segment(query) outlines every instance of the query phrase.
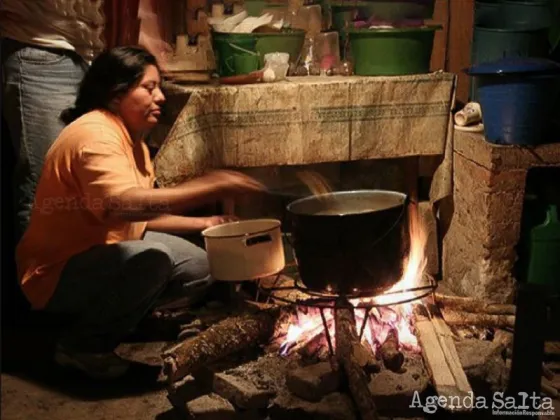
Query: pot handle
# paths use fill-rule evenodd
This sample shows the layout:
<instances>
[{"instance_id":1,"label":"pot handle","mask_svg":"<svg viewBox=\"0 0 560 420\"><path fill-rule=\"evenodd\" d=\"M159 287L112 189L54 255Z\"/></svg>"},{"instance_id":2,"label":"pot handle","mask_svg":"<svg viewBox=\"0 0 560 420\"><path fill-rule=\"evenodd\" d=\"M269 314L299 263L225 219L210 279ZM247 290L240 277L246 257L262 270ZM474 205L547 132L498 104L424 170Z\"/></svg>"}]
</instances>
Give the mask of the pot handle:
<instances>
[{"instance_id":1,"label":"pot handle","mask_svg":"<svg viewBox=\"0 0 560 420\"><path fill-rule=\"evenodd\" d=\"M258 244L272 242L272 238L270 234L263 234L255 236L248 238L244 239L245 246L250 247Z\"/></svg>"}]
</instances>

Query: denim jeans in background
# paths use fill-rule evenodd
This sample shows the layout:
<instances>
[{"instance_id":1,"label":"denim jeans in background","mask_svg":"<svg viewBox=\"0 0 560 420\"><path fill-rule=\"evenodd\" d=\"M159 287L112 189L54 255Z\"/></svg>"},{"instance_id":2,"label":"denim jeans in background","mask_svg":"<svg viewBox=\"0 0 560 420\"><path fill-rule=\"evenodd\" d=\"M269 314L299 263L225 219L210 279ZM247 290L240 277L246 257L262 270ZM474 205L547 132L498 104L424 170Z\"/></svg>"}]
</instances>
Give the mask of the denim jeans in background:
<instances>
[{"instance_id":1,"label":"denim jeans in background","mask_svg":"<svg viewBox=\"0 0 560 420\"><path fill-rule=\"evenodd\" d=\"M114 244L96 246L71 258L65 266L53 296L47 305L46 311L65 315L70 325L59 343L69 351L98 353L112 351L140 322L154 307L180 301L183 307L205 297L213 281L209 274L208 258L205 251L184 239L173 235L155 232L147 232L142 240L126 241Z\"/></svg>"},{"instance_id":2,"label":"denim jeans in background","mask_svg":"<svg viewBox=\"0 0 560 420\"><path fill-rule=\"evenodd\" d=\"M73 104L77 95L80 83L87 68L85 61L72 51L46 49L25 44L5 38L1 42L2 86L2 101L3 113L17 156L16 168L14 176L16 209L16 234L19 239L27 227L36 187L39 179L46 153L64 126L59 117L61 112Z\"/></svg>"}]
</instances>

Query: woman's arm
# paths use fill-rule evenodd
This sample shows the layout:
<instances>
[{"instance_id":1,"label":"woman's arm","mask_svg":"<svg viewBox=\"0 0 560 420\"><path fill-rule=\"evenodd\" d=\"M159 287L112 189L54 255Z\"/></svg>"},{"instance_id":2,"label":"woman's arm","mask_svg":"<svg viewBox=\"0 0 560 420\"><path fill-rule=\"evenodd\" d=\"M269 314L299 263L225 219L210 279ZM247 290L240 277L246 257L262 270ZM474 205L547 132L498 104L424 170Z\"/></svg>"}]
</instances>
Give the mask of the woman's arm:
<instances>
[{"instance_id":1,"label":"woman's arm","mask_svg":"<svg viewBox=\"0 0 560 420\"><path fill-rule=\"evenodd\" d=\"M147 230L173 234L197 233L207 228L224 223L237 220L237 218L233 216L222 216L200 217L188 217L172 215L161 215L149 221L147 225Z\"/></svg>"},{"instance_id":2,"label":"woman's arm","mask_svg":"<svg viewBox=\"0 0 560 420\"><path fill-rule=\"evenodd\" d=\"M151 220L164 214L179 215L187 211L215 201L227 195L263 191L265 187L254 179L246 175L232 171L218 170L192 180L187 181L174 187L157 189L131 188L118 195L107 196L105 206L109 216L125 220Z\"/></svg>"},{"instance_id":3,"label":"woman's arm","mask_svg":"<svg viewBox=\"0 0 560 420\"><path fill-rule=\"evenodd\" d=\"M105 137L99 138L82 149L73 170L83 196L82 201L92 213L101 219L113 219L131 221L148 221L165 214L182 215L187 211L229 196L264 190L264 186L253 178L238 172L222 170L218 170L169 188L147 188L139 186L134 172L127 156L123 151L119 138L106 133Z\"/></svg>"}]
</instances>

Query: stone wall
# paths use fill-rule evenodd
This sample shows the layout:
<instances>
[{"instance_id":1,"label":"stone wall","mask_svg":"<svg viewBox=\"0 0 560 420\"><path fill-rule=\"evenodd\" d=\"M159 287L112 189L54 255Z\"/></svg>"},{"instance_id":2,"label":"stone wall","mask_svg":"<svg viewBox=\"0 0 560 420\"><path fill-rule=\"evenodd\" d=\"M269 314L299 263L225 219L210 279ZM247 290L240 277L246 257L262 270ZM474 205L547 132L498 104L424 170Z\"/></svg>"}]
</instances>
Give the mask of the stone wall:
<instances>
[{"instance_id":1,"label":"stone wall","mask_svg":"<svg viewBox=\"0 0 560 420\"><path fill-rule=\"evenodd\" d=\"M519 241L524 198L526 177L529 170L534 167L545 166L560 166L560 144L545 145L533 149L493 145L486 142L481 134L476 134L456 131L454 137L453 169L454 177L452 213L443 241L442 258L443 280L455 293L500 302L512 302L514 295L516 282L513 271L514 265L517 257L515 247Z\"/></svg>"}]
</instances>

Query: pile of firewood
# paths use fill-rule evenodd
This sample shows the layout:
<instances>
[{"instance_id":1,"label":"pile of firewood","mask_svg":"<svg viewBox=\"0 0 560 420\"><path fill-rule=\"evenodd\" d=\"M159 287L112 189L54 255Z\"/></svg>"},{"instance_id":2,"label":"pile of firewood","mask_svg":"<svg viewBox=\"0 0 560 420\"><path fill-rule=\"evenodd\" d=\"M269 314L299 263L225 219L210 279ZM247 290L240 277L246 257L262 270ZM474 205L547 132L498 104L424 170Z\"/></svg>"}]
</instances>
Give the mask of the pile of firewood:
<instances>
[{"instance_id":1,"label":"pile of firewood","mask_svg":"<svg viewBox=\"0 0 560 420\"><path fill-rule=\"evenodd\" d=\"M422 349L422 355L432 383L440 396L466 395L473 390L461 365L454 342L454 334L450 328L466 325L474 325L482 327L507 329L512 328L515 320L515 306L486 303L467 298L435 294L433 297L415 305L415 331ZM298 309L293 305L263 304L248 302L240 314L226 318L189 339L185 340L166 350L163 355L165 373L169 382L169 393L173 394L181 380L203 368L252 347L267 345L280 324L284 323ZM379 371L380 362L387 369L398 372L404 361L404 355L399 349L397 336L390 335L379 351L377 359L370 347L360 343L356 329L353 308L343 306L335 311L335 324L336 344L334 357L330 358L332 369L341 373L361 419L378 419L374 398L369 386L371 374Z\"/></svg>"}]
</instances>

